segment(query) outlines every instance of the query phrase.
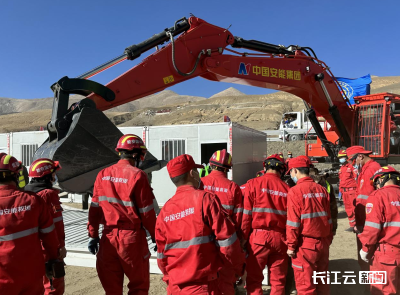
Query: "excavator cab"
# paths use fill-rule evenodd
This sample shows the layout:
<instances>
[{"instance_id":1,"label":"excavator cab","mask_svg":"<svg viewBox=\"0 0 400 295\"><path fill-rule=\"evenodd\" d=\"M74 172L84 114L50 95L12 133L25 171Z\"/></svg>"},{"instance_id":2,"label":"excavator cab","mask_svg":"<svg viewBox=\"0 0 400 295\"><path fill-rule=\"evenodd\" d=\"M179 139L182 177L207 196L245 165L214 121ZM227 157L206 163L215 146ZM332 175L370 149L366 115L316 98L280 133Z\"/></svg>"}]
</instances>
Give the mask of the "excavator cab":
<instances>
[{"instance_id":1,"label":"excavator cab","mask_svg":"<svg viewBox=\"0 0 400 295\"><path fill-rule=\"evenodd\" d=\"M58 183L61 189L73 193L92 193L94 182L99 171L117 162L119 157L115 150L116 145L119 139L123 134L107 117L102 111L96 109L96 105L94 101L86 98L68 107L70 94L77 94L86 96L93 92L111 102L115 97L114 93L106 87L96 82L83 79L72 79L64 77L50 87L54 93L54 98L52 118L47 127L49 137L36 152L33 160L40 158L47 158L59 161L63 168L57 172ZM160 169L166 165L166 161L159 161L148 151L139 168L148 173Z\"/></svg>"}]
</instances>

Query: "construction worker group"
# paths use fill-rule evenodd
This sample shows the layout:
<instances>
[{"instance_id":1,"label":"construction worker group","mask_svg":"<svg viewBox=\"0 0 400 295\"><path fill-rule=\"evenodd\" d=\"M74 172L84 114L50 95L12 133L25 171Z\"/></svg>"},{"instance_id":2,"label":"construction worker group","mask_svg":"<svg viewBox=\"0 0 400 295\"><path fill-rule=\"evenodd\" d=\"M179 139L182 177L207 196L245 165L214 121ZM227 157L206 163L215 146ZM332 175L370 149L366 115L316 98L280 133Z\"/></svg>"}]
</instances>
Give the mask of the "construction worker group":
<instances>
[{"instance_id":1,"label":"construction worker group","mask_svg":"<svg viewBox=\"0 0 400 295\"><path fill-rule=\"evenodd\" d=\"M329 249L337 229L337 208L333 189L307 156L292 157L291 152L286 162L282 153L268 156L264 161L264 170L241 186L228 179L228 173L232 166L232 155L225 150L214 151L206 171L203 165L196 164L190 155L184 154L169 161L167 167L169 177L177 189L156 216L155 199L146 173L139 169L139 165L144 159L147 149L141 138L131 133L120 137L116 149L120 157L120 162L100 171L95 181L87 228L89 236L88 250L96 256L96 267L101 284L106 294L123 294L124 276L128 278L128 294L148 294L150 285L148 236L156 244L157 262L167 286L167 294L235 294L236 286L245 286L247 294L263 294L262 285L266 265L272 294L290 294L293 274L297 294L330 294L330 286L319 276L315 279L314 273L325 273L328 277ZM60 163L47 159L38 159L29 166L30 183L23 189L18 188L22 166L12 155L0 154L0 294L64 294L64 278L63 260L66 256L62 210L57 191L53 187L56 171L61 168ZM353 146L339 152L337 156L342 166L339 173L340 183L339 187L351 229L356 235L360 270L387 271L387 284L369 284L371 294L400 294L400 173L392 167L382 167L370 157L371 152L360 146Z\"/></svg>"}]
</instances>

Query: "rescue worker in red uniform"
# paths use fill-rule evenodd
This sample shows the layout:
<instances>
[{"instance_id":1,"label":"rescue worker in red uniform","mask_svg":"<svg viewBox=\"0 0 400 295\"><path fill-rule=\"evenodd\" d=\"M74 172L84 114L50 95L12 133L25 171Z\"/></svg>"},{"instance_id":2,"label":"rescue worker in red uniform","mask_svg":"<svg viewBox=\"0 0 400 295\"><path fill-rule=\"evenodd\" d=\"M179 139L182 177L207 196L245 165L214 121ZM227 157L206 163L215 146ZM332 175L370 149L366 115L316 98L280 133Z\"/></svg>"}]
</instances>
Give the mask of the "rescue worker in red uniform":
<instances>
[{"instance_id":1,"label":"rescue worker in red uniform","mask_svg":"<svg viewBox=\"0 0 400 295\"><path fill-rule=\"evenodd\" d=\"M88 247L90 252L95 255L98 250L96 268L101 282L106 294L122 294L124 274L129 278L128 294L148 294L149 286L149 260L150 256L145 229L149 232L153 241L155 241L155 227L156 217L153 202L154 197L146 174L138 168L139 162L143 159L147 149L140 137L130 134L126 134L119 139L116 149L119 153L121 160L116 164L102 170L98 175L95 182L91 206L89 212L88 230L90 239ZM98 251L99 235L99 223L105 224L100 243L100 247Z\"/></svg>"},{"instance_id":2,"label":"rescue worker in red uniform","mask_svg":"<svg viewBox=\"0 0 400 295\"><path fill-rule=\"evenodd\" d=\"M338 157L339 161L342 165L339 172L339 190L342 195L343 201L345 208L346 213L348 217L350 227L352 232L355 225L356 225L355 221L355 215L354 210L355 212L356 186L357 186L356 181L356 176L352 162L347 156L346 150L339 150Z\"/></svg>"},{"instance_id":3,"label":"rescue worker in red uniform","mask_svg":"<svg viewBox=\"0 0 400 295\"><path fill-rule=\"evenodd\" d=\"M45 263L42 252L42 244L50 259L49 264L56 260L59 254L59 244L52 217L50 212L47 206L41 198L34 193L22 191L17 187L20 163L13 157L9 155L3 155L0 160L0 294L15 295L40 295L44 293L43 282L43 277L45 274Z\"/></svg>"},{"instance_id":4,"label":"rescue worker in red uniform","mask_svg":"<svg viewBox=\"0 0 400 295\"><path fill-rule=\"evenodd\" d=\"M286 173L286 167L283 157L277 154L267 157L264 161L264 165L266 172L263 176L249 180L246 185L244 203L244 210L242 224L243 240L248 241L247 246L248 256L246 262L247 279L246 284L247 294L263 294L262 287L262 282L264 278L263 269L268 265L269 279L271 286L271 295L281 295L285 294L285 287L288 264L287 247L284 242L286 239L285 231L287 215L287 194L290 187L280 178Z\"/></svg>"},{"instance_id":5,"label":"rescue worker in red uniform","mask_svg":"<svg viewBox=\"0 0 400 295\"><path fill-rule=\"evenodd\" d=\"M227 178L227 174L232 167L232 158L230 154L225 150L219 150L214 153L210 159L209 164L212 170L208 176L201 178L203 184L204 190L213 193L217 195L223 207L228 213L235 225L237 235L240 239L240 227L243 211L243 199L240 187L234 182ZM227 266L222 268L219 273L219 289L224 294L234 294L234 287L236 280L235 273L231 266Z\"/></svg>"},{"instance_id":6,"label":"rescue worker in red uniform","mask_svg":"<svg viewBox=\"0 0 400 295\"><path fill-rule=\"evenodd\" d=\"M195 163L190 155L185 154L172 159L167 165L167 170L172 181L177 187L176 194L163 206L157 219L156 230L156 236L158 265L164 275L163 279L168 285L168 294L178 295L201 294L222 294L218 287L218 271L228 263L233 270L236 276L245 279L245 257L240 245L233 222L221 205L219 198L212 193L197 189L201 182L197 168L203 167Z\"/></svg>"},{"instance_id":7,"label":"rescue worker in red uniform","mask_svg":"<svg viewBox=\"0 0 400 295\"><path fill-rule=\"evenodd\" d=\"M375 173L371 180L378 189L370 194L366 206L366 219L363 233L358 236L362 244L362 248L360 251L360 255L365 262L372 262L370 269L372 271L386 271L387 284L370 284L371 295L390 294L399 294L400 290L400 185L400 173L392 167L388 166L380 169Z\"/></svg>"},{"instance_id":8,"label":"rescue worker in red uniform","mask_svg":"<svg viewBox=\"0 0 400 295\"><path fill-rule=\"evenodd\" d=\"M51 213L60 245L59 259L64 259L66 255L64 226L62 212L63 210L58 195L59 191L53 188L53 183L55 180L55 174L57 170L61 169L61 167L57 161L53 161L45 158L41 158L34 161L30 166L29 175L32 179L29 184L25 188L26 191L32 191L42 198L42 199L48 207ZM43 280L46 295L52 294L53 295L64 294L65 286L64 277L58 278L54 278L52 282L52 288L49 279L44 275ZM47 262L48 259L45 250L43 249L44 253L44 257Z\"/></svg>"},{"instance_id":9,"label":"rescue worker in red uniform","mask_svg":"<svg viewBox=\"0 0 400 295\"><path fill-rule=\"evenodd\" d=\"M369 271L369 265L362 260L359 254L362 247L361 243L358 236L363 231L366 215L365 210L365 206L368 201L368 196L375 190L374 186L370 183L370 179L376 171L382 167L379 164L368 156L373 152L367 151L361 146L351 146L346 151L348 156L356 166L358 170L356 196L355 212L356 224L354 230L357 236L357 242L358 262L362 271Z\"/></svg>"},{"instance_id":10,"label":"rescue worker in red uniform","mask_svg":"<svg viewBox=\"0 0 400 295\"><path fill-rule=\"evenodd\" d=\"M317 284L314 285L313 272L324 272L328 271L329 261L329 247L332 241L332 223L330 211L330 204L329 195L325 188L315 182L309 175L309 162L304 158L296 157L289 162L289 173L296 185L289 190L287 197L287 212L286 235L288 249L287 253L292 259L292 267L293 267L298 295L307 294L329 294L329 284L327 284L325 274L325 284L319 278Z\"/></svg>"}]
</instances>

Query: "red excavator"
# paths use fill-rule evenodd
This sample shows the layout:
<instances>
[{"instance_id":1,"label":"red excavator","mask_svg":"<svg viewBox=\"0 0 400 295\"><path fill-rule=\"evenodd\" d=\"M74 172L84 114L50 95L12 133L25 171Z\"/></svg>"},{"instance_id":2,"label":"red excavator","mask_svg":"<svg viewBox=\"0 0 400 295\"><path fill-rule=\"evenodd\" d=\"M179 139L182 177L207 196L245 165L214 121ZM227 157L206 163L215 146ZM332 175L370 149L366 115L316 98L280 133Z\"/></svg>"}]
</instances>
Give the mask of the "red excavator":
<instances>
[{"instance_id":1,"label":"red excavator","mask_svg":"<svg viewBox=\"0 0 400 295\"><path fill-rule=\"evenodd\" d=\"M338 83L326 64L319 59L310 47L275 45L254 40L247 40L235 36L227 29L215 26L199 18L192 16L188 19L183 18L175 22L174 26L167 29L145 41L127 48L122 55L76 78L64 77L50 87L54 93L52 117L47 127L49 138L36 152L35 158L45 157L60 161L63 168L57 175L60 187L69 192L81 193L90 192L97 174L102 169L118 161L118 156L114 150L115 144L122 133L108 119L102 112L106 110L160 91L171 86L199 76L212 81L235 83L279 90L291 93L303 99L307 109L307 114L318 136L318 143L307 144L306 153L318 161L336 162L337 149L354 144L359 144L374 151L374 156L384 160L392 158L391 152L390 122L395 122L400 113L400 96L389 93L356 98L358 102L356 106L351 106ZM125 60L133 60L152 48L157 50L131 69L104 86L88 79L98 73ZM149 152L140 167L148 171L159 169L162 165ZM69 94L80 94L87 97L76 104L69 106ZM331 127L323 130L318 121L319 116L323 117ZM243 48L252 52L237 52L234 48Z\"/></svg>"}]
</instances>

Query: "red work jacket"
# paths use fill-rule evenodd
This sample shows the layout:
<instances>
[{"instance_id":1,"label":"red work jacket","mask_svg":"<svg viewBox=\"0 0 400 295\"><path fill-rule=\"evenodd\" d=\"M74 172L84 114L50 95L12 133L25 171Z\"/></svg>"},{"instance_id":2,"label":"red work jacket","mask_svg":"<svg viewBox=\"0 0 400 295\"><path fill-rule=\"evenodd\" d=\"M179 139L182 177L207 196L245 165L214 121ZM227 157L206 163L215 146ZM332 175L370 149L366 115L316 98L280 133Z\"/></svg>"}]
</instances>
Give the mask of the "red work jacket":
<instances>
[{"instance_id":1,"label":"red work jacket","mask_svg":"<svg viewBox=\"0 0 400 295\"><path fill-rule=\"evenodd\" d=\"M344 165L343 164L339 171L339 189L342 194L344 192L343 188L353 188L355 189L357 185L356 182L356 174L355 174L353 165L349 163L348 163Z\"/></svg>"},{"instance_id":2,"label":"red work jacket","mask_svg":"<svg viewBox=\"0 0 400 295\"><path fill-rule=\"evenodd\" d=\"M243 199L241 190L239 186L234 182L228 179L224 173L220 171L213 170L208 176L201 178L204 188L204 190L213 193L218 196L218 197L221 202L222 206L228 213L234 222L237 230L239 230L242 218L243 210Z\"/></svg>"},{"instance_id":3,"label":"red work jacket","mask_svg":"<svg viewBox=\"0 0 400 295\"><path fill-rule=\"evenodd\" d=\"M243 239L248 240L250 234L253 229L271 229L285 232L285 228L287 216L287 195L289 187L276 173L265 173L265 175L249 180L246 184L244 203L244 211L242 221Z\"/></svg>"},{"instance_id":4,"label":"red work jacket","mask_svg":"<svg viewBox=\"0 0 400 295\"><path fill-rule=\"evenodd\" d=\"M299 179L296 185L290 189L288 193L286 235L288 249L293 250L297 249L299 237L302 236L316 238L332 237L332 223L330 209L330 198L328 193L325 188L318 184L310 177L306 177Z\"/></svg>"},{"instance_id":5,"label":"red work jacket","mask_svg":"<svg viewBox=\"0 0 400 295\"><path fill-rule=\"evenodd\" d=\"M177 285L203 281L216 276L219 269L226 263L231 266L237 275L242 275L245 261L245 257L240 245L233 223L222 206L218 198L213 194L200 190L188 185L177 187L176 194L163 206L157 219L156 230L156 236L158 265L164 275L164 279L168 284Z\"/></svg>"},{"instance_id":6,"label":"red work jacket","mask_svg":"<svg viewBox=\"0 0 400 295\"><path fill-rule=\"evenodd\" d=\"M43 200L48 206L51 213L57 234L60 245L60 247L64 247L65 245L65 235L63 219L61 203L58 195L59 191L55 189L47 189L40 191L37 193Z\"/></svg>"},{"instance_id":7,"label":"red work jacket","mask_svg":"<svg viewBox=\"0 0 400 295\"><path fill-rule=\"evenodd\" d=\"M365 206L367 202L369 196L375 189L371 183L370 179L376 171L381 168L380 164L373 160L369 160L366 164L362 166L362 169L357 179L356 200L355 214L356 220L356 225L360 227L364 226L366 216L365 213Z\"/></svg>"},{"instance_id":8,"label":"red work jacket","mask_svg":"<svg viewBox=\"0 0 400 295\"><path fill-rule=\"evenodd\" d=\"M369 196L366 206L366 219L363 232L358 236L363 246L363 250L367 252L371 252L370 250L374 251L376 244L391 244L389 245L400 247L400 187L396 185L388 185L375 191Z\"/></svg>"},{"instance_id":9,"label":"red work jacket","mask_svg":"<svg viewBox=\"0 0 400 295\"><path fill-rule=\"evenodd\" d=\"M42 251L42 243L50 259L57 259L58 255L59 243L51 214L47 206L40 197L33 193L21 191L12 185L0 186L0 294L10 294L7 290L8 286L14 288L16 284L21 281L41 281L45 271L45 263Z\"/></svg>"},{"instance_id":10,"label":"red work jacket","mask_svg":"<svg viewBox=\"0 0 400 295\"><path fill-rule=\"evenodd\" d=\"M155 227L156 217L153 202L154 196L146 175L143 171L131 165L128 160L121 160L116 164L111 166L100 171L95 182L93 195L89 213L88 231L90 237L98 237L99 224L102 223L106 227L124 229L138 229L143 225L148 231L153 239L155 236Z\"/></svg>"}]
</instances>

